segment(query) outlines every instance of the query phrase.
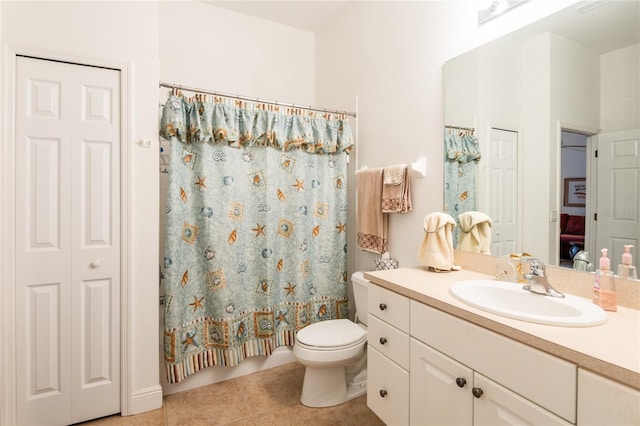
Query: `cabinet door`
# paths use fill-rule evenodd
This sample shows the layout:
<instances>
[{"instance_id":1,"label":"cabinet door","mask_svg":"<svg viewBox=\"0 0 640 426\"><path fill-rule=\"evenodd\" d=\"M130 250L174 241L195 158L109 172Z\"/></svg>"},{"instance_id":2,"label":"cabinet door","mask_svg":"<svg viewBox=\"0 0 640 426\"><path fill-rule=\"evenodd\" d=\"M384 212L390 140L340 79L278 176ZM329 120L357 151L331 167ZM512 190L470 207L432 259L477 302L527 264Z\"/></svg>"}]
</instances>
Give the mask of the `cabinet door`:
<instances>
[{"instance_id":1,"label":"cabinet door","mask_svg":"<svg viewBox=\"0 0 640 426\"><path fill-rule=\"evenodd\" d=\"M583 425L640 425L640 391L615 382L593 373L579 369L578 376L578 424Z\"/></svg>"},{"instance_id":2,"label":"cabinet door","mask_svg":"<svg viewBox=\"0 0 640 426\"><path fill-rule=\"evenodd\" d=\"M383 421L389 425L407 425L409 414L409 373L369 345L368 350L367 368L368 372L367 377L367 404L372 411Z\"/></svg>"},{"instance_id":3,"label":"cabinet door","mask_svg":"<svg viewBox=\"0 0 640 426\"><path fill-rule=\"evenodd\" d=\"M410 425L472 425L473 401L471 390L473 383L473 374L472 370L441 353L412 338L411 343L410 390Z\"/></svg>"},{"instance_id":4,"label":"cabinet door","mask_svg":"<svg viewBox=\"0 0 640 426\"><path fill-rule=\"evenodd\" d=\"M534 425L563 425L568 426L572 424L511 391L476 372L473 379L475 391L474 396L480 389L482 393L479 397L474 398L473 405L474 426L517 425L529 424Z\"/></svg>"}]
</instances>

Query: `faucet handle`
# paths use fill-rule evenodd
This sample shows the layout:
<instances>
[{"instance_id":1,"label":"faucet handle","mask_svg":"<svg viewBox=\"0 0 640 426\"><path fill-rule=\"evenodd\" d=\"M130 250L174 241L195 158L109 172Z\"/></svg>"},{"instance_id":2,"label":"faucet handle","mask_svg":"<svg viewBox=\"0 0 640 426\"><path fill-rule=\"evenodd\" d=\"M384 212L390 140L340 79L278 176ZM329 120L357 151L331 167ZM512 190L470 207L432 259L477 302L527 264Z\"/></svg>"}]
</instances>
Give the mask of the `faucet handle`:
<instances>
[{"instance_id":1,"label":"faucet handle","mask_svg":"<svg viewBox=\"0 0 640 426\"><path fill-rule=\"evenodd\" d=\"M522 258L529 263L530 270L529 274L525 274L525 278L527 278L526 275L534 275L540 277L544 277L546 269L545 263L540 260L536 258L531 257L529 258Z\"/></svg>"}]
</instances>

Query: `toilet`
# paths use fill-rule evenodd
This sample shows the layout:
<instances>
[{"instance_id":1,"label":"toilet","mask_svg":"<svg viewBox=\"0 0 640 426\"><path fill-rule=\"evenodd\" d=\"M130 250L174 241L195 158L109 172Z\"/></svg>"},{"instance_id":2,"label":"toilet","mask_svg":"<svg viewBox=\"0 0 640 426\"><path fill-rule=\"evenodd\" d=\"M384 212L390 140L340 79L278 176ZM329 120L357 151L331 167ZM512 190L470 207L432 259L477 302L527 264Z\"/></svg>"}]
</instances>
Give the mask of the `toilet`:
<instances>
[{"instance_id":1,"label":"toilet","mask_svg":"<svg viewBox=\"0 0 640 426\"><path fill-rule=\"evenodd\" d=\"M300 400L303 405L311 407L327 407L341 404L366 393L367 294L367 289L369 281L365 279L362 272L355 272L351 278L356 309L356 323L346 319L334 319L315 323L298 331L293 348L293 355L305 368L304 381Z\"/></svg>"}]
</instances>

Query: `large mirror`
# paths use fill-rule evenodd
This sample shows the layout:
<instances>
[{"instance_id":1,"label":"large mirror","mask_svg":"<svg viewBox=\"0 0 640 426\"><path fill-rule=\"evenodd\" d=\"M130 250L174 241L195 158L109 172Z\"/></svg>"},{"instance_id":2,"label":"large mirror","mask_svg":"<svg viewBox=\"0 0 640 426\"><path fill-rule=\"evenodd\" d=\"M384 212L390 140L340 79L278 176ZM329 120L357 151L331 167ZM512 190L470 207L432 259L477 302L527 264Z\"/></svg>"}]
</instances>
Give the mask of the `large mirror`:
<instances>
[{"instance_id":1,"label":"large mirror","mask_svg":"<svg viewBox=\"0 0 640 426\"><path fill-rule=\"evenodd\" d=\"M448 134L469 135L471 128L481 154L481 159L473 162L474 190L451 194L458 189L445 178L445 200L445 210L456 217L465 210L483 211L492 219L490 254L499 255L527 251L549 263L571 267L574 254L580 250L589 251L591 261L597 263L601 248L608 248L613 268L619 263L625 245L633 245L634 264L638 262L640 233L640 1L605 1L580 2L580 3L447 62L445 69L445 143ZM445 173L452 171L445 164Z\"/></svg>"}]
</instances>

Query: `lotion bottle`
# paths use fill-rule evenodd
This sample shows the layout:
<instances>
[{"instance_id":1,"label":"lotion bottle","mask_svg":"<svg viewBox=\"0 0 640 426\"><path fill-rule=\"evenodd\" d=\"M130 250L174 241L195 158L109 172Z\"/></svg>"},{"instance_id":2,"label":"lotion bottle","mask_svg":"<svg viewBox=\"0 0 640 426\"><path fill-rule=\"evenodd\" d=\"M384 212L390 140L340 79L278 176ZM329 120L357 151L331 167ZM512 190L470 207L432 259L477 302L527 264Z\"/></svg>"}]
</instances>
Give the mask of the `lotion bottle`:
<instances>
[{"instance_id":1,"label":"lotion bottle","mask_svg":"<svg viewBox=\"0 0 640 426\"><path fill-rule=\"evenodd\" d=\"M602 256L599 261L599 267L595 275L594 291L593 302L602 308L607 311L617 311L617 301L615 285L615 276L613 272L610 268L610 260L607 256L608 249L604 248L601 250Z\"/></svg>"},{"instance_id":2,"label":"lotion bottle","mask_svg":"<svg viewBox=\"0 0 640 426\"><path fill-rule=\"evenodd\" d=\"M622 263L618 265L617 275L625 279L637 279L637 272L636 268L632 263L632 256L630 250L634 245L624 245L624 252L622 255Z\"/></svg>"}]
</instances>

